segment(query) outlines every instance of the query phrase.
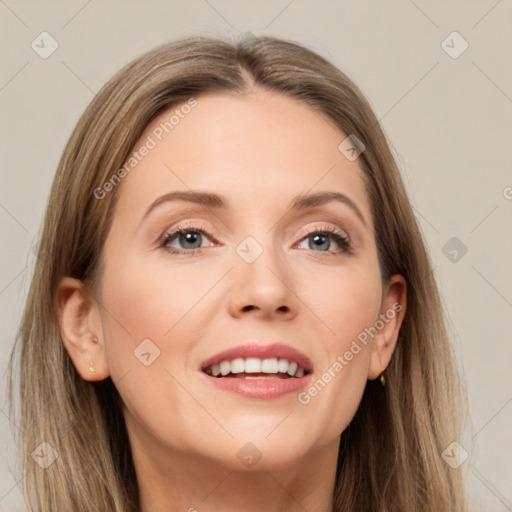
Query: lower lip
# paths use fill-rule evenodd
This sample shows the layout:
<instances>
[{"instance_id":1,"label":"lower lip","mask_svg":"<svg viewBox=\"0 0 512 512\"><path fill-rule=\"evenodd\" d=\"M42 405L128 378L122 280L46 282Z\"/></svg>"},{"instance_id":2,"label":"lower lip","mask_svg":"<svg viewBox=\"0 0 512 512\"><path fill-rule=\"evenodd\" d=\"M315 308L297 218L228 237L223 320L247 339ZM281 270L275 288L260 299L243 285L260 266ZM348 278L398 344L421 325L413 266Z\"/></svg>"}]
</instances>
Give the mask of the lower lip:
<instances>
[{"instance_id":1,"label":"lower lip","mask_svg":"<svg viewBox=\"0 0 512 512\"><path fill-rule=\"evenodd\" d=\"M247 397L253 398L268 399L280 397L290 393L298 392L304 388L312 378L312 373L301 377L278 379L258 379L224 378L212 377L202 372L201 373L205 379L213 385L220 389L238 394Z\"/></svg>"}]
</instances>

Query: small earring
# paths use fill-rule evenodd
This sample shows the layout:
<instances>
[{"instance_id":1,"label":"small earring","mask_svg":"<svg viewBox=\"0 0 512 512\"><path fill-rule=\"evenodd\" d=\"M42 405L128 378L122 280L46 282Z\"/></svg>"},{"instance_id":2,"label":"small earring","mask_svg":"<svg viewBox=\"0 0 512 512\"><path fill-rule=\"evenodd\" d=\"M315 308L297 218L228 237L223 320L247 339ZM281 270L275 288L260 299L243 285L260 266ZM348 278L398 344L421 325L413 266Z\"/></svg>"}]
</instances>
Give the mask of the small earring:
<instances>
[{"instance_id":1,"label":"small earring","mask_svg":"<svg viewBox=\"0 0 512 512\"><path fill-rule=\"evenodd\" d=\"M93 338L93 341L94 343L98 343L98 339L95 335Z\"/></svg>"},{"instance_id":2,"label":"small earring","mask_svg":"<svg viewBox=\"0 0 512 512\"><path fill-rule=\"evenodd\" d=\"M89 370L92 374L95 370L94 369L94 362L92 361L91 360Z\"/></svg>"},{"instance_id":3,"label":"small earring","mask_svg":"<svg viewBox=\"0 0 512 512\"><path fill-rule=\"evenodd\" d=\"M380 379L382 386L385 386L386 382L385 376L383 371L380 376Z\"/></svg>"}]
</instances>

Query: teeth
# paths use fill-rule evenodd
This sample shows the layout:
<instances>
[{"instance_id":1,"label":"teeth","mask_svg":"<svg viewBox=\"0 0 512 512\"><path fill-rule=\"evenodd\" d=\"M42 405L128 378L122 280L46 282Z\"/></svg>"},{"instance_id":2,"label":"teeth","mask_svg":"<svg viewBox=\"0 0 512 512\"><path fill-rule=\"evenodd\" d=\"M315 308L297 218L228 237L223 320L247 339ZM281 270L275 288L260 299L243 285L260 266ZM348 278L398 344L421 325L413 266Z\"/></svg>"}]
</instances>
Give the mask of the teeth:
<instances>
[{"instance_id":1,"label":"teeth","mask_svg":"<svg viewBox=\"0 0 512 512\"><path fill-rule=\"evenodd\" d=\"M225 360L212 366L206 370L207 373L216 377L223 376L230 374L250 373L287 374L292 377L301 377L305 375L305 370L294 361L289 361L286 359L269 358L261 359L253 357L247 358L237 358L231 361ZM259 376L249 376L248 374L247 379L266 378Z\"/></svg>"},{"instance_id":2,"label":"teeth","mask_svg":"<svg viewBox=\"0 0 512 512\"><path fill-rule=\"evenodd\" d=\"M287 359L279 359L278 364L278 371L281 373L287 373L289 366L290 363L289 363Z\"/></svg>"},{"instance_id":3,"label":"teeth","mask_svg":"<svg viewBox=\"0 0 512 512\"><path fill-rule=\"evenodd\" d=\"M245 360L244 369L245 373L260 373L262 370L262 363L260 359L256 358L248 358L246 359Z\"/></svg>"},{"instance_id":4,"label":"teeth","mask_svg":"<svg viewBox=\"0 0 512 512\"><path fill-rule=\"evenodd\" d=\"M297 363L293 362L290 362L288 366L287 372L290 376L294 376L296 371L297 371L298 366Z\"/></svg>"},{"instance_id":5,"label":"teeth","mask_svg":"<svg viewBox=\"0 0 512 512\"><path fill-rule=\"evenodd\" d=\"M231 362L231 373L237 374L238 373L243 373L245 368L244 358L237 358Z\"/></svg>"},{"instance_id":6,"label":"teeth","mask_svg":"<svg viewBox=\"0 0 512 512\"><path fill-rule=\"evenodd\" d=\"M220 372L222 376L224 376L231 372L231 366L229 361L222 361L220 364Z\"/></svg>"},{"instance_id":7,"label":"teeth","mask_svg":"<svg viewBox=\"0 0 512 512\"><path fill-rule=\"evenodd\" d=\"M276 358L271 358L267 359L262 360L262 372L265 373L274 373L272 374L278 373L278 362Z\"/></svg>"}]
</instances>

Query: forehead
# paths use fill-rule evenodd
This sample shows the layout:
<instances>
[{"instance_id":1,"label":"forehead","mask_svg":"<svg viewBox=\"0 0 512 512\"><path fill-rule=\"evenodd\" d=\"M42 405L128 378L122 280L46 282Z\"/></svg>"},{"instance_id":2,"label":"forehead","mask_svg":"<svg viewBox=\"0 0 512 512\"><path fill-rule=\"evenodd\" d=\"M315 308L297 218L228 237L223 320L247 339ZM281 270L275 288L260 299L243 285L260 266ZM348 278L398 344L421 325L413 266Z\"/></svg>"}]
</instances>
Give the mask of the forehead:
<instances>
[{"instance_id":1,"label":"forehead","mask_svg":"<svg viewBox=\"0 0 512 512\"><path fill-rule=\"evenodd\" d=\"M197 96L194 103L188 102L169 108L158 115L147 127L132 151L139 153L136 164L122 183L117 206L122 212L140 216L147 206L158 196L174 190L201 190L216 191L228 199L228 204L234 208L253 209L263 215L265 209L282 208L283 204L299 194L324 190L334 190L350 196L362 210L370 211L358 160L351 161L338 148L347 136L325 115L320 113L307 104L279 93L258 90L243 96L215 93L209 93Z\"/></svg>"}]
</instances>

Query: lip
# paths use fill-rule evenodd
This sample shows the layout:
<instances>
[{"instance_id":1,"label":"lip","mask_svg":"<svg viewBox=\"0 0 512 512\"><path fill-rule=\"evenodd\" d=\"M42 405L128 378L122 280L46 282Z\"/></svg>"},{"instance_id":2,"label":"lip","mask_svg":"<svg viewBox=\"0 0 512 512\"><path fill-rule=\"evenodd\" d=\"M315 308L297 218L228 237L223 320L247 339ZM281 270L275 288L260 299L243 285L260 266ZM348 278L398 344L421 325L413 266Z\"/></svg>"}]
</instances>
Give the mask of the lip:
<instances>
[{"instance_id":1,"label":"lip","mask_svg":"<svg viewBox=\"0 0 512 512\"><path fill-rule=\"evenodd\" d=\"M200 372L201 378L207 379L206 382L211 384L219 389L241 395L250 398L268 399L277 398L293 392L299 392L303 389L310 383L313 374L308 374L302 377L298 377L285 379L252 379L248 380L239 378L219 378L210 376L203 372Z\"/></svg>"},{"instance_id":2,"label":"lip","mask_svg":"<svg viewBox=\"0 0 512 512\"><path fill-rule=\"evenodd\" d=\"M237 346L218 353L204 361L201 365L201 371L203 371L208 367L226 360L233 360L237 358L241 358L256 357L261 359L268 358L281 358L295 361L298 365L302 367L310 374L313 372L313 365L309 357L300 351L290 346L281 343L261 344L257 342L250 342Z\"/></svg>"},{"instance_id":3,"label":"lip","mask_svg":"<svg viewBox=\"0 0 512 512\"><path fill-rule=\"evenodd\" d=\"M305 354L294 348L281 343L262 344L255 342L249 342L221 352L209 358L202 363L200 370L201 376L209 383L220 389L247 397L265 399L277 398L293 392L298 392L309 384L312 378L313 366L312 362ZM282 358L294 361L300 366L304 368L308 373L302 377L298 377L283 379L274 379L262 378L258 379L224 378L213 377L203 372L206 368L225 360L248 357L269 358Z\"/></svg>"}]
</instances>

